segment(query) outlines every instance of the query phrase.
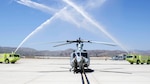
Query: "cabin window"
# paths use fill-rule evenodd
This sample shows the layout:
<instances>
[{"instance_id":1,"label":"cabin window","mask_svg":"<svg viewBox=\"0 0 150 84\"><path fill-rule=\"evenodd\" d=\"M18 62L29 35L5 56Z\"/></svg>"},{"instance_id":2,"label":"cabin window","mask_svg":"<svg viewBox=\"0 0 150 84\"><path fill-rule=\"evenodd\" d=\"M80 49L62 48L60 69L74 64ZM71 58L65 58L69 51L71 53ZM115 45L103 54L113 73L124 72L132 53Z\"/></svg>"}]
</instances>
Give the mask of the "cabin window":
<instances>
[{"instance_id":1,"label":"cabin window","mask_svg":"<svg viewBox=\"0 0 150 84\"><path fill-rule=\"evenodd\" d=\"M137 56L134 57L137 58Z\"/></svg>"},{"instance_id":2,"label":"cabin window","mask_svg":"<svg viewBox=\"0 0 150 84\"><path fill-rule=\"evenodd\" d=\"M73 57L74 59L76 55L74 54L76 53L73 53Z\"/></svg>"},{"instance_id":3,"label":"cabin window","mask_svg":"<svg viewBox=\"0 0 150 84\"><path fill-rule=\"evenodd\" d=\"M127 58L132 58L134 56L127 56Z\"/></svg>"}]
</instances>

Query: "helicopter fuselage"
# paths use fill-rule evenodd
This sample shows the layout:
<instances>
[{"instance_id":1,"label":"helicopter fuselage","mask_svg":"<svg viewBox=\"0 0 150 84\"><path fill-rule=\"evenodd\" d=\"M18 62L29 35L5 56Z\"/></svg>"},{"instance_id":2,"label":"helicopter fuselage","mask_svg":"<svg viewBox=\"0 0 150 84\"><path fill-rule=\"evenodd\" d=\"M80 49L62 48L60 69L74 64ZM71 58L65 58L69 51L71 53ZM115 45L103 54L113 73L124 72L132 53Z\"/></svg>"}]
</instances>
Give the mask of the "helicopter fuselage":
<instances>
[{"instance_id":1,"label":"helicopter fuselage","mask_svg":"<svg viewBox=\"0 0 150 84\"><path fill-rule=\"evenodd\" d=\"M90 56L89 58L88 54L86 50L83 50L83 43L96 43L108 45L113 46L115 46L115 44L103 42L93 41L87 40L83 40L80 38L76 40L70 40L64 41L66 42L58 45L56 45L53 47L61 46L69 44L76 43L76 45L77 49L73 52L71 54L70 60L70 64L72 68L71 67L70 72L73 68L74 73L75 72L77 71L77 69L81 70L82 73L84 71L84 67L87 67L88 68L90 64Z\"/></svg>"},{"instance_id":2,"label":"helicopter fuselage","mask_svg":"<svg viewBox=\"0 0 150 84\"><path fill-rule=\"evenodd\" d=\"M90 64L90 59L87 52L84 50L80 51L75 51L71 54L70 63L71 67L75 70L80 69L81 70L85 68L83 67L87 67L88 68Z\"/></svg>"}]
</instances>

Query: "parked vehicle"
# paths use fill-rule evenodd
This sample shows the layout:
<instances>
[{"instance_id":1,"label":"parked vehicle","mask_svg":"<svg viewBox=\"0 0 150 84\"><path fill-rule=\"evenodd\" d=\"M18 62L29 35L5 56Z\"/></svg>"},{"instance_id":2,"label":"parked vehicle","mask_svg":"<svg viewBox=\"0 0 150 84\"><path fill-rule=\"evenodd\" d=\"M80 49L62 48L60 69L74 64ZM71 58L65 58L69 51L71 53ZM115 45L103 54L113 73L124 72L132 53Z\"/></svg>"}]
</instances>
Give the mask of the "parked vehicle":
<instances>
[{"instance_id":1,"label":"parked vehicle","mask_svg":"<svg viewBox=\"0 0 150 84\"><path fill-rule=\"evenodd\" d=\"M8 64L9 63L13 63L13 64L18 60L20 59L20 55L13 53L2 53L4 54L0 54L0 63L4 63Z\"/></svg>"},{"instance_id":2,"label":"parked vehicle","mask_svg":"<svg viewBox=\"0 0 150 84\"><path fill-rule=\"evenodd\" d=\"M144 64L145 63L150 64L150 56L146 56L133 54L130 54L126 56L126 60L131 64L135 63L138 64Z\"/></svg>"}]
</instances>

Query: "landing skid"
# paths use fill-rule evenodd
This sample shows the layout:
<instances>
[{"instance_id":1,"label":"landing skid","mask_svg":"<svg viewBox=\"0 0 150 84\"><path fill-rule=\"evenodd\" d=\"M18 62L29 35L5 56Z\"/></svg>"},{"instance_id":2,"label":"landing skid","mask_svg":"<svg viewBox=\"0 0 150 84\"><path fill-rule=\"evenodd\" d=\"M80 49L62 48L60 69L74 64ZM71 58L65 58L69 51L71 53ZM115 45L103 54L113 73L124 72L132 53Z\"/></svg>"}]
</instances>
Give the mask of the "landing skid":
<instances>
[{"instance_id":1,"label":"landing skid","mask_svg":"<svg viewBox=\"0 0 150 84\"><path fill-rule=\"evenodd\" d=\"M69 69L70 73L72 70L74 73L78 73L79 71L79 69L75 68L71 68Z\"/></svg>"},{"instance_id":2,"label":"landing skid","mask_svg":"<svg viewBox=\"0 0 150 84\"><path fill-rule=\"evenodd\" d=\"M82 69L72 68L69 69L70 72L73 71L75 75L75 73L80 73L78 72L83 73L84 73L84 67L80 68ZM87 68L88 70L88 67Z\"/></svg>"}]
</instances>

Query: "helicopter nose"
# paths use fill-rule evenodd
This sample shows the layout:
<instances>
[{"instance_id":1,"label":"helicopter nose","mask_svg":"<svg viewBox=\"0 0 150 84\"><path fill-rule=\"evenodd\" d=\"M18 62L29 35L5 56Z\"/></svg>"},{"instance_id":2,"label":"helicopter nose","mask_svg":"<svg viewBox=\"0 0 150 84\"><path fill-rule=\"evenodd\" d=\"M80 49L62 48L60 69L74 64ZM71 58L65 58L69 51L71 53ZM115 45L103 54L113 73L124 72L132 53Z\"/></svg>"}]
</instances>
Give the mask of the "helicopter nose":
<instances>
[{"instance_id":1,"label":"helicopter nose","mask_svg":"<svg viewBox=\"0 0 150 84\"><path fill-rule=\"evenodd\" d=\"M78 64L81 60L81 57L78 57L77 60Z\"/></svg>"}]
</instances>

